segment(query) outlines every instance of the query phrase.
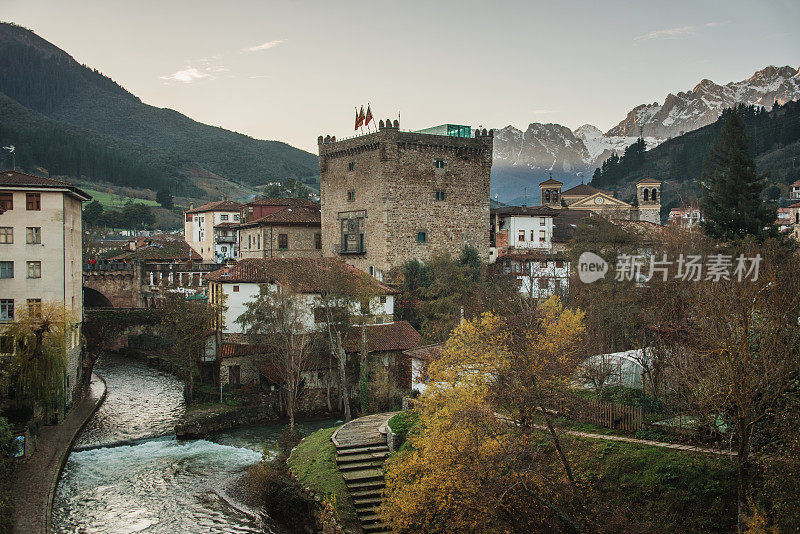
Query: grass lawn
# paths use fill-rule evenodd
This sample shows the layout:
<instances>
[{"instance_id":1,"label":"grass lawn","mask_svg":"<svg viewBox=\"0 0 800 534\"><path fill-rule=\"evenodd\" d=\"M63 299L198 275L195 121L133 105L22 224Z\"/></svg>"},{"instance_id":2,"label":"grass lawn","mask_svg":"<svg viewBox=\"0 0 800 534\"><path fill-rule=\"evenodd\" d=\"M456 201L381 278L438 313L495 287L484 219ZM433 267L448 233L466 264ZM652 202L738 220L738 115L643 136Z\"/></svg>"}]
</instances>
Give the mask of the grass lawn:
<instances>
[{"instance_id":1,"label":"grass lawn","mask_svg":"<svg viewBox=\"0 0 800 534\"><path fill-rule=\"evenodd\" d=\"M358 528L360 524L357 517L354 504L343 479L336 465L335 452L335 447L331 440L331 436L337 427L319 430L305 438L292 453L288 461L288 465L299 481L319 495L333 498L338 515L343 524L349 527Z\"/></svg>"},{"instance_id":2,"label":"grass lawn","mask_svg":"<svg viewBox=\"0 0 800 534\"><path fill-rule=\"evenodd\" d=\"M653 530L683 532L730 532L736 526L736 464L733 459L715 455L692 453L657 447L619 442L607 442L569 438L573 446L568 446L579 477L592 488L592 493L602 501L626 503L620 508Z\"/></svg>"},{"instance_id":3,"label":"grass lawn","mask_svg":"<svg viewBox=\"0 0 800 534\"><path fill-rule=\"evenodd\" d=\"M160 206L157 202L150 200L129 197L103 191L87 188L83 188L83 190L92 196L93 200L97 200L105 209L112 208L118 208L123 206L130 201L152 206Z\"/></svg>"}]
</instances>

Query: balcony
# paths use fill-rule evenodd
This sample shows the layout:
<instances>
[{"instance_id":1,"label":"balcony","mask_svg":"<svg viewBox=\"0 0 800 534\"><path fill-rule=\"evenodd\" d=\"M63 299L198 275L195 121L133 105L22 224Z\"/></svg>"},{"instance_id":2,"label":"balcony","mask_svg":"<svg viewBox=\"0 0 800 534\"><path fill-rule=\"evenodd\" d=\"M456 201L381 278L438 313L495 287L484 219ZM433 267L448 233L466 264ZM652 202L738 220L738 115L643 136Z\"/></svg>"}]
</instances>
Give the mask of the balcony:
<instances>
[{"instance_id":1,"label":"balcony","mask_svg":"<svg viewBox=\"0 0 800 534\"><path fill-rule=\"evenodd\" d=\"M216 244L217 243L230 243L232 244L236 242L236 236L219 235L215 237Z\"/></svg>"}]
</instances>

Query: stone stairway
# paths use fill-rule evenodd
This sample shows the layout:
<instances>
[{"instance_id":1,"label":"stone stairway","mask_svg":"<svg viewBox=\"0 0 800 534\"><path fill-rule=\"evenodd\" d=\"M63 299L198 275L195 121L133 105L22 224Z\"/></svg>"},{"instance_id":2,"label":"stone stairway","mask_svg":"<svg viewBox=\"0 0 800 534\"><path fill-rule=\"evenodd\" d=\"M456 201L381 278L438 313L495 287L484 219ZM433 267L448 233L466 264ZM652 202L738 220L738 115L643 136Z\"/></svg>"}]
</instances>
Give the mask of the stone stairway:
<instances>
[{"instance_id":1,"label":"stone stairway","mask_svg":"<svg viewBox=\"0 0 800 534\"><path fill-rule=\"evenodd\" d=\"M390 532L389 527L382 523L376 511L382 502L385 483L383 472L383 464L389 453L385 438L378 430L391 414L377 414L356 419L340 427L332 438L335 445L337 466L343 477L354 502L363 531L368 534Z\"/></svg>"}]
</instances>

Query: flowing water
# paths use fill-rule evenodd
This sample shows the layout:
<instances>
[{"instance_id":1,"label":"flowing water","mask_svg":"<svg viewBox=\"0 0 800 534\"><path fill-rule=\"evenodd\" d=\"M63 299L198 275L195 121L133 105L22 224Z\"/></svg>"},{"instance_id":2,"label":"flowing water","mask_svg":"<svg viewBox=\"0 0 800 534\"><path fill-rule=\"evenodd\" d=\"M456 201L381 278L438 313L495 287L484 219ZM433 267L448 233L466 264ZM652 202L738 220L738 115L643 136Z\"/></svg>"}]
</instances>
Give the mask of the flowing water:
<instances>
[{"instance_id":1,"label":"flowing water","mask_svg":"<svg viewBox=\"0 0 800 534\"><path fill-rule=\"evenodd\" d=\"M53 531L62 533L240 533L272 532L269 527L220 496L231 482L239 478L244 469L261 459L266 446L268 452L274 452L274 443L284 427L279 423L221 433L202 440L177 441L172 434L174 424L184 411L181 382L172 376L121 356L104 355L95 370L106 379L108 390L107 398L81 435L67 463L57 489L53 512ZM312 420L300 426L308 431L333 426L335 419Z\"/></svg>"}]
</instances>

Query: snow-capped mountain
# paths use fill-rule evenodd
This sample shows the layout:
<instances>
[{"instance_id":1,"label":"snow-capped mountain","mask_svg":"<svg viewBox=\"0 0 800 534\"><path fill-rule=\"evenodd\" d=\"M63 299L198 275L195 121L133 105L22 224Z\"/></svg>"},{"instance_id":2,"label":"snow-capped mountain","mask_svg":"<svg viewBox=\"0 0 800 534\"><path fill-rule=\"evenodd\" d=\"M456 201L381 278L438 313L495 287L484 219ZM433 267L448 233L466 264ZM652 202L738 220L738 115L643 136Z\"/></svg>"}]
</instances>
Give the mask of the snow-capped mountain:
<instances>
[{"instance_id":1,"label":"snow-capped mountain","mask_svg":"<svg viewBox=\"0 0 800 534\"><path fill-rule=\"evenodd\" d=\"M510 125L495 132L494 147L494 163L500 173L505 168L512 167L551 172L557 175L574 175L580 171L588 175L614 152L620 154L639 137L641 126L648 148L653 148L665 140L699 128L715 121L724 109L740 103L762 106L770 109L775 101L782 103L800 98L800 74L797 68L768 66L746 80L719 85L707 79L702 81L691 91L668 95L663 104L638 105L616 126L604 134L596 127L588 124L573 130L558 124L531 123L524 132Z\"/></svg>"},{"instance_id":2,"label":"snow-capped mountain","mask_svg":"<svg viewBox=\"0 0 800 534\"><path fill-rule=\"evenodd\" d=\"M747 80L729 83L723 86L705 78L690 91L668 95L662 105L656 103L638 106L631 111L623 121L607 132L607 136L638 136L640 126L644 135L662 139L678 136L714 122L724 109L740 103L759 106L771 109L776 100L781 104L800 98L800 74L797 69L788 66L782 67L769 66L755 73Z\"/></svg>"}]
</instances>

